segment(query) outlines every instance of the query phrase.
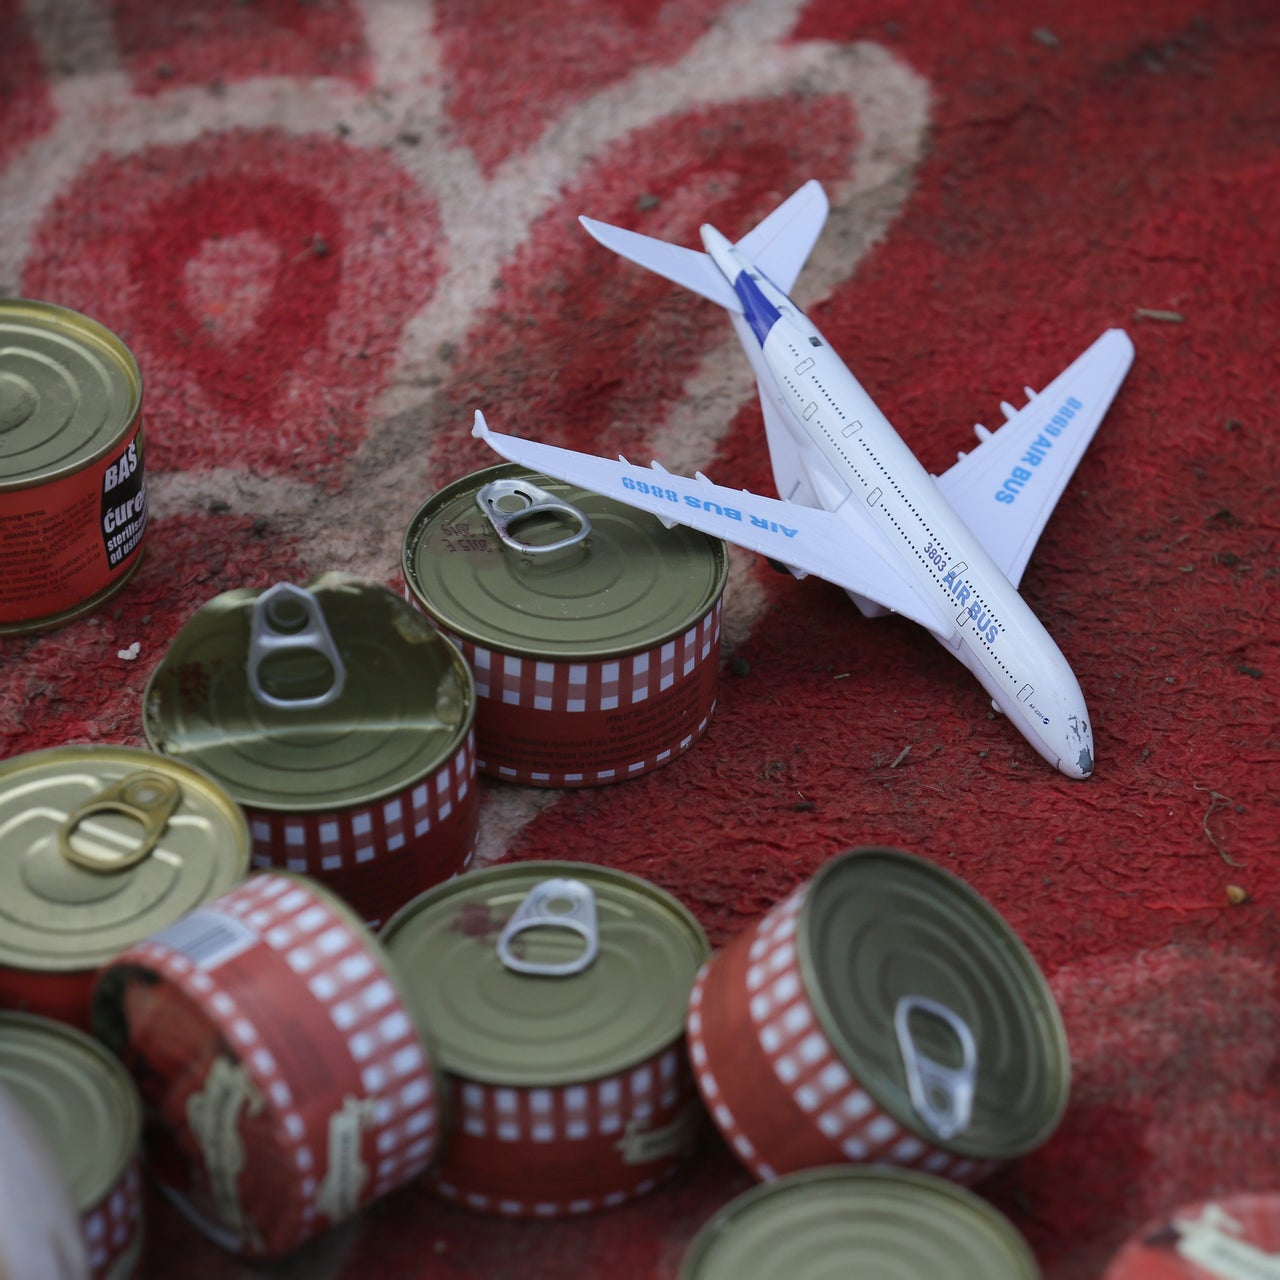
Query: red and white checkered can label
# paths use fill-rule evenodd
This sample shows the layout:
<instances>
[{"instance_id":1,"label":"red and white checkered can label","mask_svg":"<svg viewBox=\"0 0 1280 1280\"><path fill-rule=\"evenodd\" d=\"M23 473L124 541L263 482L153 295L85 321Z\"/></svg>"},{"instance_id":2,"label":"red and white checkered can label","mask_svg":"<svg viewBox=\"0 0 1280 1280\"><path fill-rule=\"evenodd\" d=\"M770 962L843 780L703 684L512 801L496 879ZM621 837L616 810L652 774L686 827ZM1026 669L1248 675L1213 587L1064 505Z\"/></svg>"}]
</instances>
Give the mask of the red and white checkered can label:
<instances>
[{"instance_id":1,"label":"red and white checkered can label","mask_svg":"<svg viewBox=\"0 0 1280 1280\"><path fill-rule=\"evenodd\" d=\"M226 895L122 954L105 970L96 994L100 1003L110 989L126 1024L121 1056L136 1078L156 1136L149 1151L153 1171L175 1200L221 1244L245 1256L277 1257L425 1171L436 1157L441 1127L441 1095L428 1053L390 977L378 944L318 886L294 875L256 874ZM161 980L136 979L137 968Z\"/></svg>"},{"instance_id":2,"label":"red and white checkered can label","mask_svg":"<svg viewBox=\"0 0 1280 1280\"><path fill-rule=\"evenodd\" d=\"M445 1154L431 1178L438 1192L448 1200L485 1213L518 1218L559 1217L613 1207L648 1192L673 1173L691 1151L702 1116L682 1042L628 1070L600 1080L552 1087L511 1087L491 1085L450 1076L453 1116Z\"/></svg>"},{"instance_id":3,"label":"red and white checkered can label","mask_svg":"<svg viewBox=\"0 0 1280 1280\"><path fill-rule=\"evenodd\" d=\"M678 636L638 653L611 658L576 661L531 658L485 647L446 632L472 668L477 696L478 770L494 777L522 784L560 788L601 785L640 776L683 754L706 730L714 709L718 682L722 603L721 596L701 619Z\"/></svg>"},{"instance_id":4,"label":"red and white checkered can label","mask_svg":"<svg viewBox=\"0 0 1280 1280\"><path fill-rule=\"evenodd\" d=\"M880 1105L871 1089L855 1078L819 1025L801 975L796 940L798 918L808 889L806 883L701 968L692 990L687 1025L690 1056L699 1090L718 1128L743 1163L760 1179L767 1180L802 1169L845 1162L888 1164L918 1169L967 1185L995 1169L993 1161L975 1160L950 1151L903 1127Z\"/></svg>"},{"instance_id":5,"label":"red and white checkered can label","mask_svg":"<svg viewBox=\"0 0 1280 1280\"><path fill-rule=\"evenodd\" d=\"M320 881L353 906L374 929L414 896L466 869L474 854L478 830L479 797L476 782L476 741L474 727L453 755L435 770L396 793L371 803L335 811L296 813L243 805L252 836L251 865L257 869L278 869L304 873Z\"/></svg>"},{"instance_id":6,"label":"red and white checkered can label","mask_svg":"<svg viewBox=\"0 0 1280 1280\"><path fill-rule=\"evenodd\" d=\"M128 1166L115 1187L81 1215L82 1234L93 1280L129 1280L141 1256L143 1242L143 1207L139 1162L135 1159Z\"/></svg>"}]
</instances>

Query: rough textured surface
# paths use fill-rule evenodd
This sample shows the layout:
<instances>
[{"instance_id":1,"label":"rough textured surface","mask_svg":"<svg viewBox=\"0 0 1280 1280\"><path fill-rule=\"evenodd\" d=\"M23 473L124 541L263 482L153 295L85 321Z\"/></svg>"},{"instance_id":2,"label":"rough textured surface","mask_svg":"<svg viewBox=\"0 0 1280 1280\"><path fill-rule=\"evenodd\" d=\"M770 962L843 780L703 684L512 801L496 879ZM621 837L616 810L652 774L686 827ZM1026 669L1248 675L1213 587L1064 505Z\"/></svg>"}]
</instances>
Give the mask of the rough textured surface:
<instances>
[{"instance_id":1,"label":"rough textured surface","mask_svg":"<svg viewBox=\"0 0 1280 1280\"><path fill-rule=\"evenodd\" d=\"M768 459L747 366L713 307L606 255L576 227L579 212L692 244L704 219L736 237L806 177L823 179L834 209L797 293L929 469L940 471L1024 384L1042 385L1106 326L1127 326L1138 349L1133 371L1035 553L1023 590L1076 668L1094 716L1099 770L1087 784L1059 778L999 719L966 672L909 623L863 620L838 590L734 556L719 710L703 742L671 767L619 787L560 795L485 784L481 857L575 857L637 871L682 897L721 944L843 847L881 841L921 853L973 883L1027 940L1061 1002L1074 1054L1074 1100L1055 1138L983 1187L1031 1241L1048 1280L1088 1280L1141 1222L1176 1203L1274 1185L1280 1109L1278 1001L1277 473L1276 115L1280 23L1262 0L1219 3L990 5L969 16L944 3L671 0L667 5L347 2L0 3L0 293L42 297L97 316L130 342L144 370L154 525L138 577L107 609L52 634L0 641L0 735L5 755L79 739L140 743L139 700L148 675L184 618L216 592L342 568L396 583L400 536L417 505L440 484L491 460L467 432L477 406L496 428L627 455L769 492ZM408 1190L309 1248L280 1273L300 1277L674 1277L688 1239L749 1177L711 1138L683 1177L634 1207L566 1224L493 1225ZM144 1276L248 1276L156 1201Z\"/></svg>"}]
</instances>

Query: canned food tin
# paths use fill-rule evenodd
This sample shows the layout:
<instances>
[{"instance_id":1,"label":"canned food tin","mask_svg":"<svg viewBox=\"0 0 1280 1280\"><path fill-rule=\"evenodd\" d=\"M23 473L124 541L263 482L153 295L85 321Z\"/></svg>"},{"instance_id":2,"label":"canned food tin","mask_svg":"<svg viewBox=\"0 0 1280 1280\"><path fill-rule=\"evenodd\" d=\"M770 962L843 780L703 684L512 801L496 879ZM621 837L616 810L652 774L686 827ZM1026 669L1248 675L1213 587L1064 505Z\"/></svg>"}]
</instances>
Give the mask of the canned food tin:
<instances>
[{"instance_id":1,"label":"canned food tin","mask_svg":"<svg viewBox=\"0 0 1280 1280\"><path fill-rule=\"evenodd\" d=\"M5 1086L0 1085L0 1276L5 1280L87 1280L88 1264L81 1227L65 1176L46 1140Z\"/></svg>"},{"instance_id":2,"label":"canned food tin","mask_svg":"<svg viewBox=\"0 0 1280 1280\"><path fill-rule=\"evenodd\" d=\"M147 1144L150 1167L166 1191L215 1242L246 1257L278 1257L421 1173L435 1157L441 1130L441 1092L429 1052L376 942L354 914L314 880L270 871L252 876L226 895L124 953L103 970L95 989L93 1029L122 1059L138 1081L149 1122Z\"/></svg>"},{"instance_id":3,"label":"canned food tin","mask_svg":"<svg viewBox=\"0 0 1280 1280\"><path fill-rule=\"evenodd\" d=\"M706 729L716 701L722 598L728 563L724 543L680 525L667 529L656 518L608 498L505 464L461 478L434 495L417 511L403 539L402 562L407 594L460 649L476 675L479 769L492 776L533 786L572 787L608 783L643 774L683 754Z\"/></svg>"},{"instance_id":4,"label":"canned food tin","mask_svg":"<svg viewBox=\"0 0 1280 1280\"><path fill-rule=\"evenodd\" d=\"M703 967L693 988L688 1019L690 1050L698 1085L716 1123L741 1160L763 1181L801 1169L847 1161L909 1166L967 1184L1046 1140L1062 1117L1069 1089L1070 1063L1061 1016L1035 961L1000 916L967 885L923 860L892 849L864 848L837 857Z\"/></svg>"},{"instance_id":5,"label":"canned food tin","mask_svg":"<svg viewBox=\"0 0 1280 1280\"><path fill-rule=\"evenodd\" d=\"M442 1197L480 1211L511 1218L567 1215L612 1206L645 1192L675 1170L692 1146L702 1115L687 1065L682 1032L683 1013L694 974L707 953L706 937L687 910L663 891L634 876L581 863L545 862L504 865L473 871L412 901L388 923L381 937L422 1021L430 1027L453 1099L454 1115L444 1154L432 1178Z\"/></svg>"},{"instance_id":6,"label":"canned food tin","mask_svg":"<svg viewBox=\"0 0 1280 1280\"><path fill-rule=\"evenodd\" d=\"M1103 1280L1263 1280L1280 1276L1280 1194L1274 1193L1240 1193L1187 1206L1151 1221L1121 1249L1104 1273Z\"/></svg>"},{"instance_id":7,"label":"canned food tin","mask_svg":"<svg viewBox=\"0 0 1280 1280\"><path fill-rule=\"evenodd\" d=\"M198 764L219 781L244 808L250 822L253 866L303 872L323 881L375 925L419 892L465 868L473 854L478 830L473 680L461 656L415 610L385 587L330 573L304 589L281 582L267 591L237 590L216 597L190 618L153 674L144 698L144 732L155 750Z\"/></svg>"},{"instance_id":8,"label":"canned food tin","mask_svg":"<svg viewBox=\"0 0 1280 1280\"><path fill-rule=\"evenodd\" d=\"M973 1193L934 1176L900 1169L843 1165L794 1173L746 1192L720 1211L696 1236L682 1262L677 1280L825 1280L833 1276L888 1276L904 1280L1038 1280L1041 1274L1030 1249L1006 1219Z\"/></svg>"},{"instance_id":9,"label":"canned food tin","mask_svg":"<svg viewBox=\"0 0 1280 1280\"><path fill-rule=\"evenodd\" d=\"M23 1009L88 1029L90 988L97 968L111 956L229 888L248 870L249 837L244 815L222 788L196 769L137 748L91 744L47 749L0 762L0 1007Z\"/></svg>"},{"instance_id":10,"label":"canned food tin","mask_svg":"<svg viewBox=\"0 0 1280 1280\"><path fill-rule=\"evenodd\" d=\"M143 1215L138 1153L142 1117L137 1093L120 1063L90 1037L60 1023L30 1015L0 1012L0 1082L23 1109L52 1150L78 1212L93 1280L128 1280L142 1251Z\"/></svg>"},{"instance_id":11,"label":"canned food tin","mask_svg":"<svg viewBox=\"0 0 1280 1280\"><path fill-rule=\"evenodd\" d=\"M123 341L100 324L67 308L30 300L0 299L0 635L57 625L95 608L124 584L140 562L147 510L141 417L142 382L137 363Z\"/></svg>"}]
</instances>

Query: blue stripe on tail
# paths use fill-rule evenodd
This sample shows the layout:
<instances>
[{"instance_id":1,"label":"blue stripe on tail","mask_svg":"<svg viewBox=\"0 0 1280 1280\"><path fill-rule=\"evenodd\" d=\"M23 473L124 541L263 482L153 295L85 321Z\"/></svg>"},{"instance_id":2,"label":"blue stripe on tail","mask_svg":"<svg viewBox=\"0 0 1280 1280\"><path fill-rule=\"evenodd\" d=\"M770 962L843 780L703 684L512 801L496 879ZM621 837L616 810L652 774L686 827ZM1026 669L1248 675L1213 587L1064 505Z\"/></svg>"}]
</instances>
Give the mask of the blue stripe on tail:
<instances>
[{"instance_id":1,"label":"blue stripe on tail","mask_svg":"<svg viewBox=\"0 0 1280 1280\"><path fill-rule=\"evenodd\" d=\"M780 312L765 296L746 270L742 270L732 284L735 292L743 304L745 316L762 347L770 330L780 317Z\"/></svg>"}]
</instances>

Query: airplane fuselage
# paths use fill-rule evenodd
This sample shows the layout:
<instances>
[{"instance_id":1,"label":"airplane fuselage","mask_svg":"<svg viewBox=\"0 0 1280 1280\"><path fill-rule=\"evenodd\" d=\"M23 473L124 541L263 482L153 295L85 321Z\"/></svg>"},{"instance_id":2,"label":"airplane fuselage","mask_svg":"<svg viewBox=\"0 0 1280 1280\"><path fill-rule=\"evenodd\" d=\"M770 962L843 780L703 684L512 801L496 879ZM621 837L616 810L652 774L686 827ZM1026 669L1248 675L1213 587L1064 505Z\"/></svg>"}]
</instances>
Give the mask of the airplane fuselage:
<instances>
[{"instance_id":1,"label":"airplane fuselage","mask_svg":"<svg viewBox=\"0 0 1280 1280\"><path fill-rule=\"evenodd\" d=\"M1043 757L1068 776L1086 778L1093 770L1092 736L1082 691L1061 650L841 359L799 308L711 228L703 229L705 247L743 303L743 314L732 316L735 328L755 371L762 393L769 396L792 435L804 481L780 497L823 507L863 529L868 517L898 558L902 570L954 625L935 634L974 674L1000 710L1009 717Z\"/></svg>"}]
</instances>

